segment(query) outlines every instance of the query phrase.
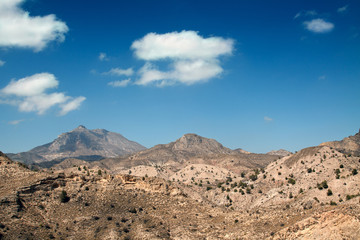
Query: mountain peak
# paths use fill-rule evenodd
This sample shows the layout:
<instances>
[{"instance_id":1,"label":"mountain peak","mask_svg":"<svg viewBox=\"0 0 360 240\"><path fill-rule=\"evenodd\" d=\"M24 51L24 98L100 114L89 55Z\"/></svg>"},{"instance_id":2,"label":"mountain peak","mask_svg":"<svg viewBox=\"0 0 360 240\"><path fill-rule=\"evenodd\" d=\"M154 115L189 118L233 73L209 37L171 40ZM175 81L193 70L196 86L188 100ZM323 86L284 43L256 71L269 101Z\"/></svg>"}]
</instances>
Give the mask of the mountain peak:
<instances>
[{"instance_id":1,"label":"mountain peak","mask_svg":"<svg viewBox=\"0 0 360 240\"><path fill-rule=\"evenodd\" d=\"M120 134L101 129L91 130L82 125L81 125L69 132L62 133L54 141L34 148L27 152L18 154L18 159L23 161L28 160L29 162L36 163L46 162L54 160L69 158L76 158L88 160L96 160L108 157L115 157L129 154L146 149L141 145L127 139Z\"/></svg>"},{"instance_id":2,"label":"mountain peak","mask_svg":"<svg viewBox=\"0 0 360 240\"><path fill-rule=\"evenodd\" d=\"M78 127L73 130L73 131L80 130L87 130L87 128L83 125L79 125Z\"/></svg>"},{"instance_id":3,"label":"mountain peak","mask_svg":"<svg viewBox=\"0 0 360 240\"><path fill-rule=\"evenodd\" d=\"M180 138L173 142L173 149L179 151L184 151L192 153L195 153L199 155L207 155L211 153L219 153L230 152L231 150L224 147L220 143L213 139L203 137L193 133L189 133L184 135Z\"/></svg>"}]
</instances>

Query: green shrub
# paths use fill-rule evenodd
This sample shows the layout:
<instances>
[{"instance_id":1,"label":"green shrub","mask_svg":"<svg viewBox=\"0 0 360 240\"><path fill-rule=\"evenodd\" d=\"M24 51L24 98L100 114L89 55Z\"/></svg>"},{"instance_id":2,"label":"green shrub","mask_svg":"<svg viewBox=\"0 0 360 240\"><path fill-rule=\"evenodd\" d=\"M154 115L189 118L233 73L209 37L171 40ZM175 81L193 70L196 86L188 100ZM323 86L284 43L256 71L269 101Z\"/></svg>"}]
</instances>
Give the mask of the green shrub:
<instances>
[{"instance_id":1,"label":"green shrub","mask_svg":"<svg viewBox=\"0 0 360 240\"><path fill-rule=\"evenodd\" d=\"M293 198L293 195L291 191L289 194L289 197L290 199Z\"/></svg>"},{"instance_id":2,"label":"green shrub","mask_svg":"<svg viewBox=\"0 0 360 240\"><path fill-rule=\"evenodd\" d=\"M333 194L331 190L329 189L328 188L327 195L328 196L332 196Z\"/></svg>"},{"instance_id":3,"label":"green shrub","mask_svg":"<svg viewBox=\"0 0 360 240\"><path fill-rule=\"evenodd\" d=\"M329 188L328 187L328 185L326 180L323 181L323 182L319 184L318 182L317 184L317 188L320 190Z\"/></svg>"},{"instance_id":4,"label":"green shrub","mask_svg":"<svg viewBox=\"0 0 360 240\"><path fill-rule=\"evenodd\" d=\"M288 184L289 183L293 185L297 182L292 178L289 178L288 180Z\"/></svg>"},{"instance_id":5,"label":"green shrub","mask_svg":"<svg viewBox=\"0 0 360 240\"><path fill-rule=\"evenodd\" d=\"M251 174L249 178L253 181L256 181L257 179L257 175L253 174L252 176Z\"/></svg>"},{"instance_id":6,"label":"green shrub","mask_svg":"<svg viewBox=\"0 0 360 240\"><path fill-rule=\"evenodd\" d=\"M65 203L69 201L70 199L71 198L67 196L67 192L64 190L63 190L60 195L60 201L63 203Z\"/></svg>"}]
</instances>

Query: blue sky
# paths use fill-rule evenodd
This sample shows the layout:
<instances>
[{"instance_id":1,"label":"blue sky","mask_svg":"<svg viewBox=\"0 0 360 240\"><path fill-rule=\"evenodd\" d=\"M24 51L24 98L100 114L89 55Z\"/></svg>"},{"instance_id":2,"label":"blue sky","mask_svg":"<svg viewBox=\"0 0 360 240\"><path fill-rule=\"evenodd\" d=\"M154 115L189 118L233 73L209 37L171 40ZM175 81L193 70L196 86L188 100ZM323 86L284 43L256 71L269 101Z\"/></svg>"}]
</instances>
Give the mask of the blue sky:
<instances>
[{"instance_id":1,"label":"blue sky","mask_svg":"<svg viewBox=\"0 0 360 240\"><path fill-rule=\"evenodd\" d=\"M173 0L161 1L133 1L0 0L0 150L4 152L21 152L51 141L60 134L71 130L81 124L90 129L102 128L119 133L148 147L172 141L187 133L196 133L205 137L214 138L229 148L241 148L253 152L267 152L274 149L283 148L294 151L326 141L341 139L357 132L360 126L360 2L348 0L328 1L200 1Z\"/></svg>"}]
</instances>

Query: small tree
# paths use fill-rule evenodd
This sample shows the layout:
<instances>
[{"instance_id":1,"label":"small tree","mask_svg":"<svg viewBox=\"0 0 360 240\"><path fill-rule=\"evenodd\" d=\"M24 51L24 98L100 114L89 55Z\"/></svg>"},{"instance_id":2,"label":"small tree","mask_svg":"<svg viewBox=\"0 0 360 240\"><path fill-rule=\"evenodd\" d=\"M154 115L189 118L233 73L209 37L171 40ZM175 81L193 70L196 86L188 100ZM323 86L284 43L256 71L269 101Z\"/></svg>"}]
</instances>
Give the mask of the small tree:
<instances>
[{"instance_id":1,"label":"small tree","mask_svg":"<svg viewBox=\"0 0 360 240\"><path fill-rule=\"evenodd\" d=\"M329 189L328 188L327 195L328 196L329 196L333 195L332 191Z\"/></svg>"},{"instance_id":2,"label":"small tree","mask_svg":"<svg viewBox=\"0 0 360 240\"><path fill-rule=\"evenodd\" d=\"M67 196L67 192L64 190L63 189L60 195L60 201L63 203L65 203L69 201L70 199L71 198Z\"/></svg>"},{"instance_id":3,"label":"small tree","mask_svg":"<svg viewBox=\"0 0 360 240\"><path fill-rule=\"evenodd\" d=\"M98 173L98 175L102 175L102 172L99 168Z\"/></svg>"},{"instance_id":4,"label":"small tree","mask_svg":"<svg viewBox=\"0 0 360 240\"><path fill-rule=\"evenodd\" d=\"M289 183L293 185L297 182L292 178L289 178L288 180L288 184Z\"/></svg>"},{"instance_id":5,"label":"small tree","mask_svg":"<svg viewBox=\"0 0 360 240\"><path fill-rule=\"evenodd\" d=\"M289 197L290 199L293 198L293 195L291 191L289 194Z\"/></svg>"},{"instance_id":6,"label":"small tree","mask_svg":"<svg viewBox=\"0 0 360 240\"><path fill-rule=\"evenodd\" d=\"M250 179L253 181L256 181L257 179L257 175L253 174L254 175L250 175Z\"/></svg>"}]
</instances>

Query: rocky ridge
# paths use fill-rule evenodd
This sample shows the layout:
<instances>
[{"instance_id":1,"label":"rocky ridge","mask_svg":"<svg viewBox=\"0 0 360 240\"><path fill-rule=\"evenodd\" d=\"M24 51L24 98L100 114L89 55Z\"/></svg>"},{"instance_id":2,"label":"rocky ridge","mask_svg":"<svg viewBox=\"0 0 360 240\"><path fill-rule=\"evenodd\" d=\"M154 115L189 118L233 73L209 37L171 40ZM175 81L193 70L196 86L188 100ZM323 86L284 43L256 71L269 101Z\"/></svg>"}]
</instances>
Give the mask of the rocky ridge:
<instances>
[{"instance_id":1,"label":"rocky ridge","mask_svg":"<svg viewBox=\"0 0 360 240\"><path fill-rule=\"evenodd\" d=\"M359 132L352 136L347 137L340 141L334 141L321 143L320 146L328 146L336 149L341 152L348 154L352 154L360 157L360 130L359 128Z\"/></svg>"}]
</instances>

